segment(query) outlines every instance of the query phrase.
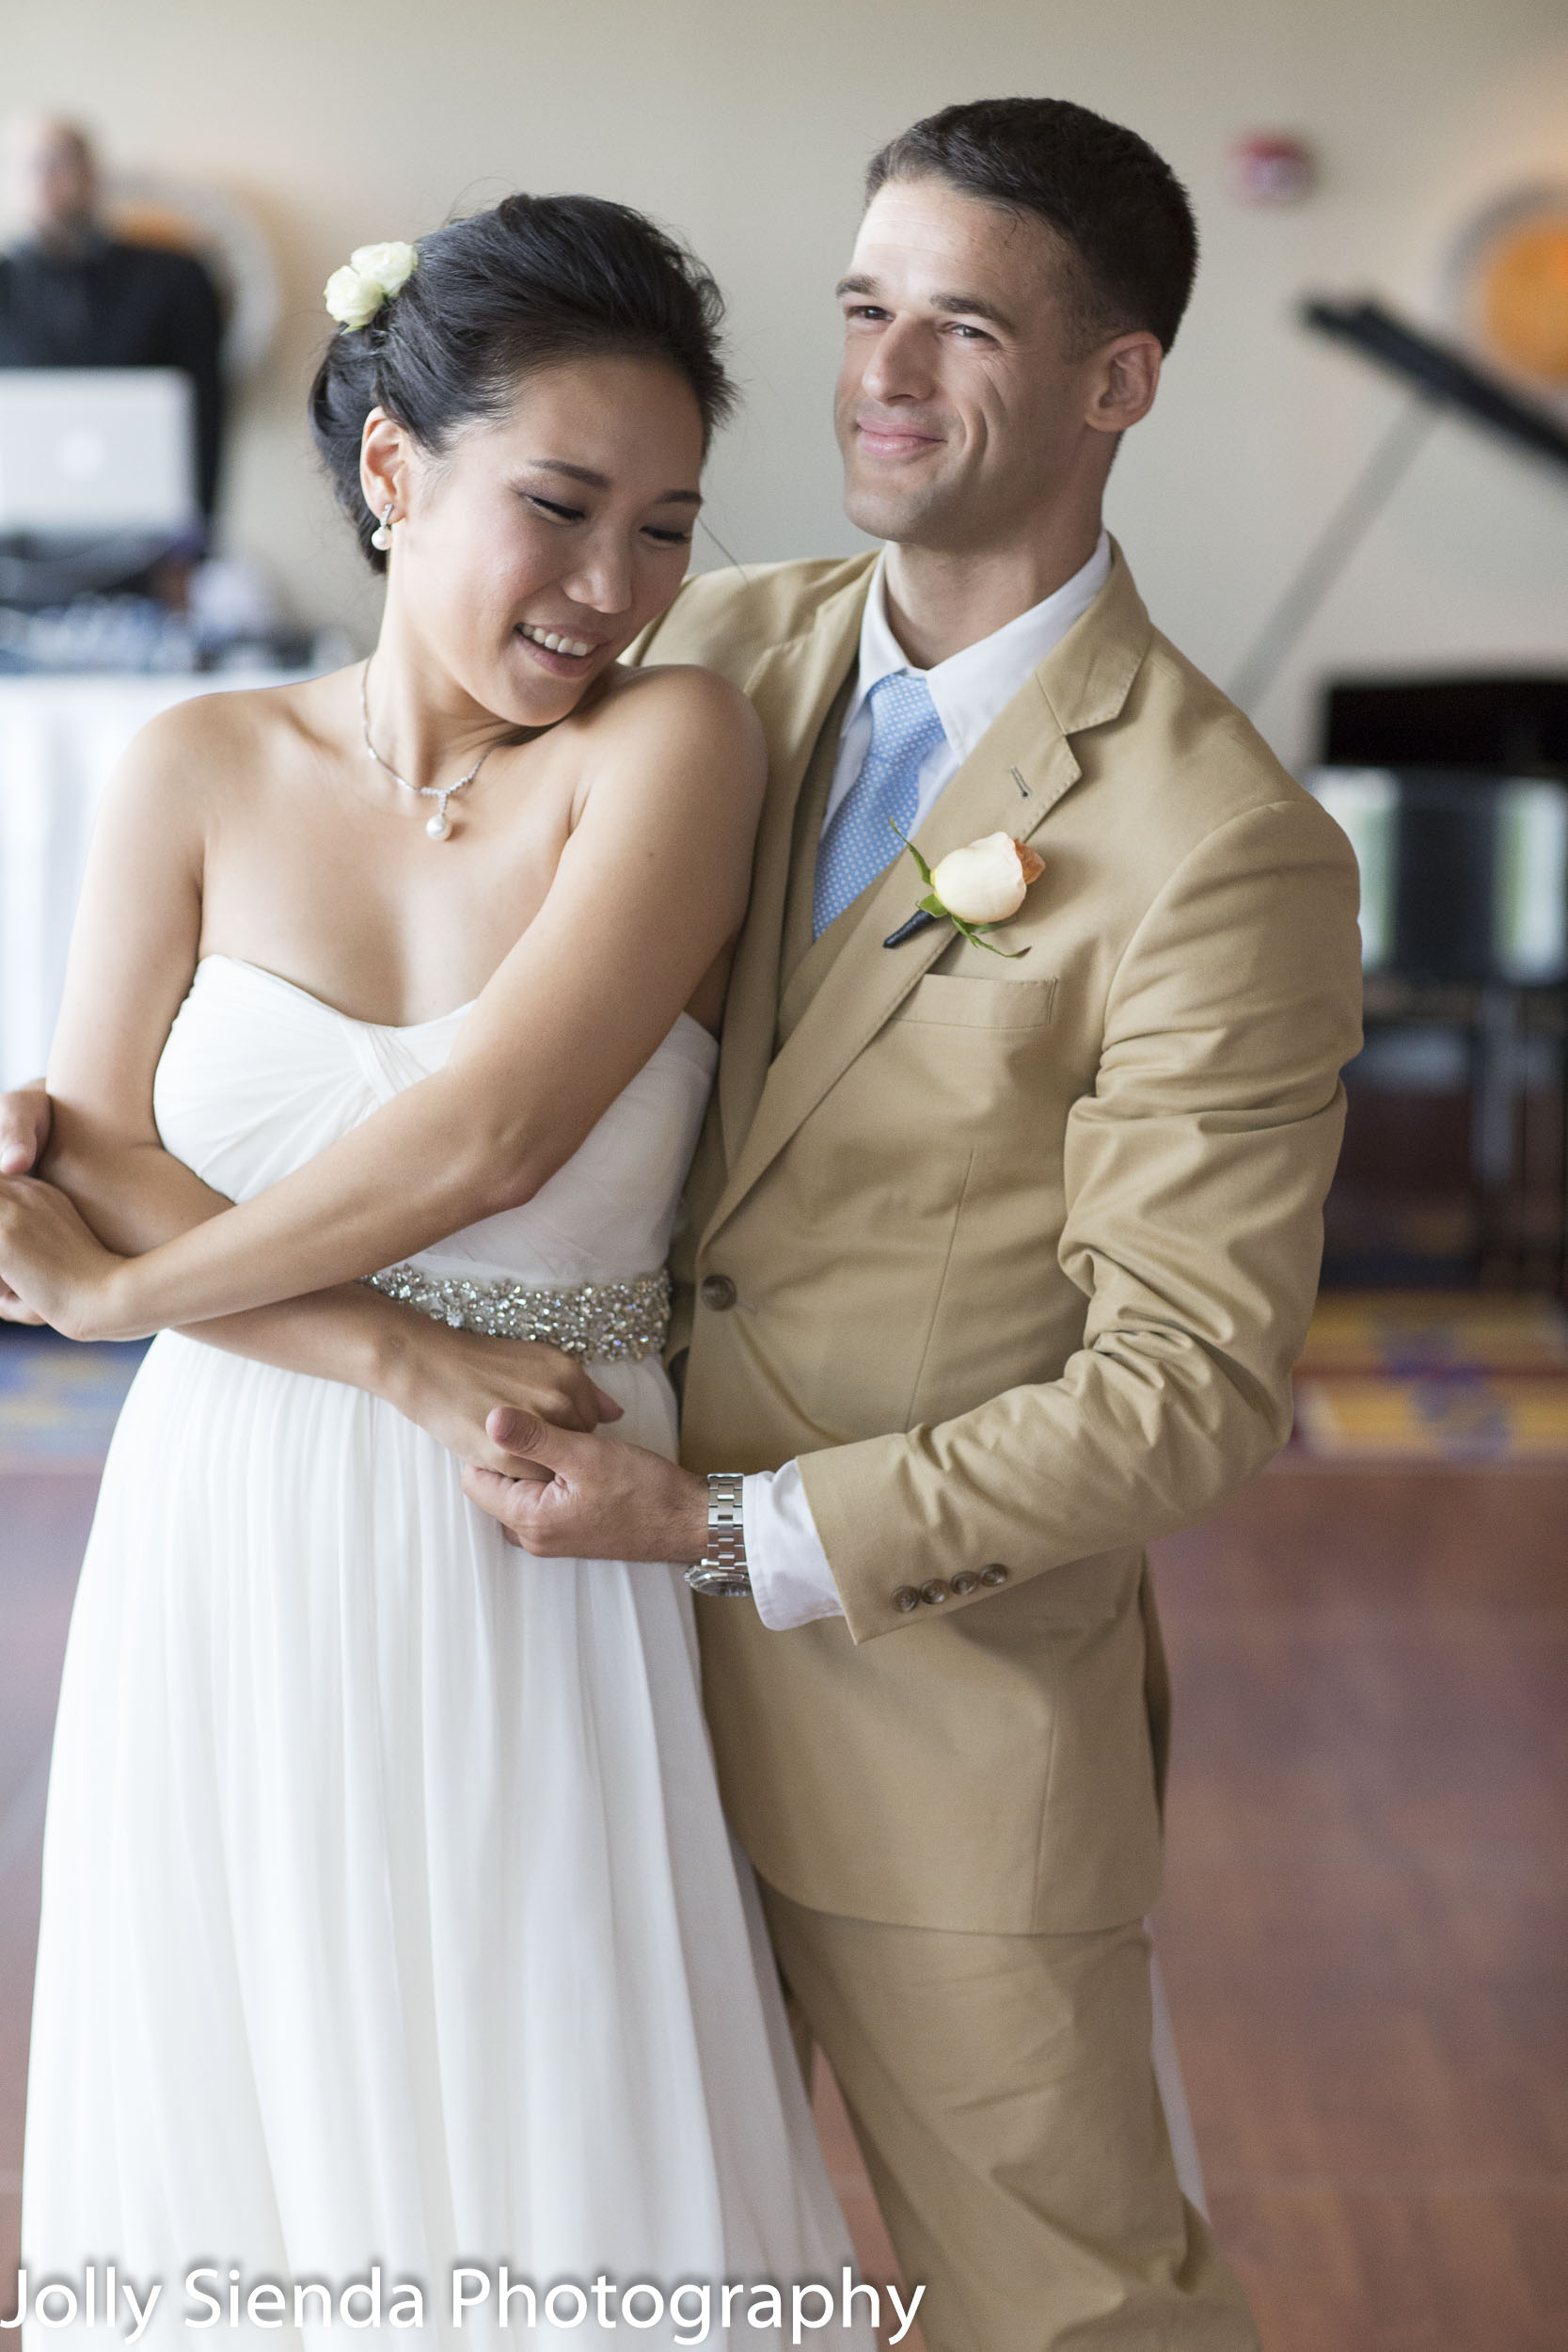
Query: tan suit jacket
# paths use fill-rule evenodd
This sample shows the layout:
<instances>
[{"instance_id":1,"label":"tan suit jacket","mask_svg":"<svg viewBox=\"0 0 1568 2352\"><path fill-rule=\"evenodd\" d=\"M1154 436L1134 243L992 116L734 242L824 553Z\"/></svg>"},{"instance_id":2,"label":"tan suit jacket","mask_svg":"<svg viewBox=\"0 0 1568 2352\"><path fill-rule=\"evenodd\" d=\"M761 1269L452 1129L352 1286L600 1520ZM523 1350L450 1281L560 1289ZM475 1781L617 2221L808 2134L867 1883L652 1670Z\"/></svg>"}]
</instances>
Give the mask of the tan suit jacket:
<instances>
[{"instance_id":1,"label":"tan suit jacket","mask_svg":"<svg viewBox=\"0 0 1568 2352\"><path fill-rule=\"evenodd\" d=\"M1281 1445L1320 1263L1322 1205L1342 1135L1341 1065L1358 1046L1357 875L1346 840L1229 703L1152 628L1118 549L1106 585L950 782L918 836L927 860L999 828L1033 843L1046 866L1001 943L1030 952L1004 962L941 927L888 950L921 885L902 854L815 946L780 1008L786 906L810 885L815 829L794 821L802 782L854 660L872 558L798 563L696 579L634 656L707 664L741 685L761 715L772 756L750 911L733 976L715 1098L693 1169L678 1261L686 1462L699 1470L771 1469L797 1455L846 1616L773 1634L746 1603L699 1603L706 1702L730 1817L762 1876L801 1905L886 1923L1007 1933L1087 1930L1135 1917L1156 1894L1168 1692L1142 1546L1212 1508Z\"/></svg>"}]
</instances>

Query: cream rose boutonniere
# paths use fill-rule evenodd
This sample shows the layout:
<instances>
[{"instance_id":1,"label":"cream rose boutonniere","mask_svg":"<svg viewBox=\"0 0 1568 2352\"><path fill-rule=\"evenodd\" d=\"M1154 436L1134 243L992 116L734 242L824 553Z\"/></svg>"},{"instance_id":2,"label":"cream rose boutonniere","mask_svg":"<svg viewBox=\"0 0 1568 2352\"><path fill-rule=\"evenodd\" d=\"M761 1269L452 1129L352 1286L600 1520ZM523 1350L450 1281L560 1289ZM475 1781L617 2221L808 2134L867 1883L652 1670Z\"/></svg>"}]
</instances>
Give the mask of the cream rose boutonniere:
<instances>
[{"instance_id":1,"label":"cream rose boutonniere","mask_svg":"<svg viewBox=\"0 0 1568 2352\"><path fill-rule=\"evenodd\" d=\"M333 273L323 292L326 309L344 329L353 330L367 326L389 297L399 292L413 273L419 262L418 248L404 241L388 241L356 248L347 263Z\"/></svg>"},{"instance_id":2,"label":"cream rose boutonniere","mask_svg":"<svg viewBox=\"0 0 1568 2352\"><path fill-rule=\"evenodd\" d=\"M892 947L935 922L946 919L971 944L1014 961L1030 951L1026 947L1012 951L996 946L982 933L1012 919L1022 907L1028 888L1044 870L1044 862L1034 850L1002 831L950 852L933 869L895 824L893 828L914 861L927 890L915 914L883 944Z\"/></svg>"}]
</instances>

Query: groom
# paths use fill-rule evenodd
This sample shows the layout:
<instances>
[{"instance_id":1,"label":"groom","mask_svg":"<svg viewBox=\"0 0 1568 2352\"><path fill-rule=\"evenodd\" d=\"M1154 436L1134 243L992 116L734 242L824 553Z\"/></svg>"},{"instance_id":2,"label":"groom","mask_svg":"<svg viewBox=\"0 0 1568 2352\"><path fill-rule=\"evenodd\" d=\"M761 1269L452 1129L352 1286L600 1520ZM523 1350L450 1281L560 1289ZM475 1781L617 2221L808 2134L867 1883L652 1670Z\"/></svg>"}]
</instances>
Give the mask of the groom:
<instances>
[{"instance_id":1,"label":"groom","mask_svg":"<svg viewBox=\"0 0 1568 2352\"><path fill-rule=\"evenodd\" d=\"M885 543L882 554L714 574L690 582L636 658L708 663L745 688L768 732L772 771L712 1107L689 1189L673 1358L685 1354L684 1469L613 1442L493 1415L491 1433L556 1473L541 1486L469 1470L468 1488L531 1552L708 1561L744 1593L700 1606L706 1703L730 1817L756 1868L783 1975L842 2088L933 2352L1040 2352L1058 2345L1238 2352L1257 2342L1239 2290L1177 2182L1151 2073L1148 1912L1158 1887L1168 1696L1144 1544L1212 1508L1280 1446L1319 1266L1322 1202L1341 1137L1340 1064L1357 1048L1356 879L1348 845L1230 705L1152 627L1100 512L1118 437L1147 413L1191 287L1196 239L1183 190L1143 139L1073 104L1020 98L956 106L917 124L876 157L848 276L837 416L850 519ZM894 825L933 863L980 835L1015 835L1044 862L991 952L942 920L908 932L923 885Z\"/></svg>"}]
</instances>

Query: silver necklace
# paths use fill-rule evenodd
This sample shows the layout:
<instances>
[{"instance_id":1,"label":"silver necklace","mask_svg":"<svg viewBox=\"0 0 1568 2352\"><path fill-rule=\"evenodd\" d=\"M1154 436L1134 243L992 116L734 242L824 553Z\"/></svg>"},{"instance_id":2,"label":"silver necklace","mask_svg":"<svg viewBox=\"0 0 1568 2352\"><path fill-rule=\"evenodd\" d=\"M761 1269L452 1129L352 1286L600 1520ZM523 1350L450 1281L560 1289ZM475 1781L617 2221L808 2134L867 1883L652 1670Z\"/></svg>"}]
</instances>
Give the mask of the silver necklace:
<instances>
[{"instance_id":1,"label":"silver necklace","mask_svg":"<svg viewBox=\"0 0 1568 2352\"><path fill-rule=\"evenodd\" d=\"M361 673L361 706L364 746L368 756L404 788L420 796L437 799L439 806L426 822L425 831L431 840L438 842L449 838L452 829L447 812L448 801L472 782L496 744L488 744L466 773L448 786L420 787L403 777L376 750L371 738L368 701L368 676L370 662L367 659Z\"/></svg>"}]
</instances>

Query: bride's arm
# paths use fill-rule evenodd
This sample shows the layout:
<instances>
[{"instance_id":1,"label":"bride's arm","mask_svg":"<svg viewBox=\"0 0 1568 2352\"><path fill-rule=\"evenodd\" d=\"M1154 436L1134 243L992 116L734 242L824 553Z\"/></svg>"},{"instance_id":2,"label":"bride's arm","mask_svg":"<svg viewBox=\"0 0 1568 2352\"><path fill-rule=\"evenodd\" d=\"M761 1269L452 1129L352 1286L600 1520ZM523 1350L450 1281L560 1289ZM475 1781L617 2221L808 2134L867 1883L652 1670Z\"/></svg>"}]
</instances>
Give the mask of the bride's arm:
<instances>
[{"instance_id":1,"label":"bride's arm","mask_svg":"<svg viewBox=\"0 0 1568 2352\"><path fill-rule=\"evenodd\" d=\"M348 1284L189 1326L185 1335L227 1353L362 1390L389 1405L463 1459L507 1472L515 1458L493 1441L484 1424L498 1404L518 1406L557 1425L583 1432L621 1417L621 1407L597 1389L583 1367L552 1347L451 1329L358 1283ZM160 1147L121 1138L75 1111L49 1120L46 1095L41 1122L50 1142L40 1161L51 1183L66 1193L100 1239L116 1251L147 1251L233 1205ZM18 1132L19 1160L31 1164L26 1142Z\"/></svg>"},{"instance_id":2,"label":"bride's arm","mask_svg":"<svg viewBox=\"0 0 1568 2352\"><path fill-rule=\"evenodd\" d=\"M654 672L595 718L593 781L541 912L496 973L459 1031L449 1066L404 1092L293 1176L138 1258L115 1257L72 1225L62 1200L23 1179L0 1184L0 1270L57 1325L84 1337L135 1335L167 1325L195 1323L328 1288L406 1256L467 1224L528 1200L562 1165L656 1048L741 919L765 762L760 727L736 691L701 671ZM166 1035L194 964L191 925L173 961L148 939L157 1036Z\"/></svg>"},{"instance_id":3,"label":"bride's arm","mask_svg":"<svg viewBox=\"0 0 1568 2352\"><path fill-rule=\"evenodd\" d=\"M0 1166L9 1175L37 1168L49 1182L26 1187L36 1197L52 1187L67 1196L98 1240L117 1254L148 1251L233 1206L162 1146L152 1114L152 1080L173 1015L189 984L198 955L206 809L180 773L194 732L187 714L169 713L137 739L105 797L89 854L51 1060L58 1102L39 1087L0 1098ZM362 1389L380 1397L464 1457L506 1462L483 1429L488 1410L518 1391L538 1398L542 1417L585 1431L620 1412L579 1366L554 1349L451 1330L356 1282L199 1324L189 1334L228 1352ZM0 1279L0 1320L37 1321L4 1282Z\"/></svg>"}]
</instances>

